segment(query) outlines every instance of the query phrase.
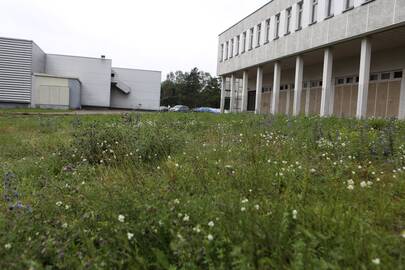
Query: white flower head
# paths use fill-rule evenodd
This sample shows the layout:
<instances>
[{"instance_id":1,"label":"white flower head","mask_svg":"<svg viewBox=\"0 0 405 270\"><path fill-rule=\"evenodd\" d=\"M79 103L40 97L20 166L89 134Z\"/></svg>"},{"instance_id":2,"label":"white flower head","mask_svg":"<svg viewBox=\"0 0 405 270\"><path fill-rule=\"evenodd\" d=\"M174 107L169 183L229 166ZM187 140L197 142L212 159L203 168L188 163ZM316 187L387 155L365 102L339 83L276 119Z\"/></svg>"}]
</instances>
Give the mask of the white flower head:
<instances>
[{"instance_id":1,"label":"white flower head","mask_svg":"<svg viewBox=\"0 0 405 270\"><path fill-rule=\"evenodd\" d=\"M244 212L246 211L246 208L245 207L241 207L241 211Z\"/></svg>"},{"instance_id":2,"label":"white flower head","mask_svg":"<svg viewBox=\"0 0 405 270\"><path fill-rule=\"evenodd\" d=\"M188 222L190 219L188 215L186 214L185 213L183 220L184 222Z\"/></svg>"},{"instance_id":3,"label":"white flower head","mask_svg":"<svg viewBox=\"0 0 405 270\"><path fill-rule=\"evenodd\" d=\"M209 227L214 227L215 225L213 221L210 221L208 224Z\"/></svg>"},{"instance_id":4,"label":"white flower head","mask_svg":"<svg viewBox=\"0 0 405 270\"><path fill-rule=\"evenodd\" d=\"M363 188L367 187L367 183L364 181L363 180L360 184L361 187Z\"/></svg>"},{"instance_id":5,"label":"white flower head","mask_svg":"<svg viewBox=\"0 0 405 270\"><path fill-rule=\"evenodd\" d=\"M207 237L208 240L211 241L214 239L213 235L212 234L208 234Z\"/></svg>"},{"instance_id":6,"label":"white flower head","mask_svg":"<svg viewBox=\"0 0 405 270\"><path fill-rule=\"evenodd\" d=\"M380 265L381 261L379 258L376 258L372 260L372 263L376 265Z\"/></svg>"},{"instance_id":7,"label":"white flower head","mask_svg":"<svg viewBox=\"0 0 405 270\"><path fill-rule=\"evenodd\" d=\"M179 199L175 199L174 202L176 204L180 204L180 203Z\"/></svg>"},{"instance_id":8,"label":"white flower head","mask_svg":"<svg viewBox=\"0 0 405 270\"><path fill-rule=\"evenodd\" d=\"M56 206L60 207L61 206L64 204L60 201L58 201L57 203L56 201Z\"/></svg>"},{"instance_id":9,"label":"white flower head","mask_svg":"<svg viewBox=\"0 0 405 270\"><path fill-rule=\"evenodd\" d=\"M67 223L63 223L62 226L62 228L66 229L68 226L68 224Z\"/></svg>"},{"instance_id":10,"label":"white flower head","mask_svg":"<svg viewBox=\"0 0 405 270\"><path fill-rule=\"evenodd\" d=\"M297 219L298 211L297 210L293 210L292 213L293 219Z\"/></svg>"},{"instance_id":11,"label":"white flower head","mask_svg":"<svg viewBox=\"0 0 405 270\"><path fill-rule=\"evenodd\" d=\"M249 200L246 198L242 200L241 203L244 204L248 203Z\"/></svg>"},{"instance_id":12,"label":"white flower head","mask_svg":"<svg viewBox=\"0 0 405 270\"><path fill-rule=\"evenodd\" d=\"M347 189L350 190L354 190L354 185L348 185Z\"/></svg>"},{"instance_id":13,"label":"white flower head","mask_svg":"<svg viewBox=\"0 0 405 270\"><path fill-rule=\"evenodd\" d=\"M7 250L11 249L11 245L12 244L8 243L4 245L4 248Z\"/></svg>"},{"instance_id":14,"label":"white flower head","mask_svg":"<svg viewBox=\"0 0 405 270\"><path fill-rule=\"evenodd\" d=\"M131 240L134 236L134 234L129 232L128 231L127 236L128 240Z\"/></svg>"},{"instance_id":15,"label":"white flower head","mask_svg":"<svg viewBox=\"0 0 405 270\"><path fill-rule=\"evenodd\" d=\"M117 216L119 217L118 218L119 222L123 222L121 223L125 222L125 216L121 214Z\"/></svg>"},{"instance_id":16,"label":"white flower head","mask_svg":"<svg viewBox=\"0 0 405 270\"><path fill-rule=\"evenodd\" d=\"M253 207L257 210L261 209L260 208L259 204L257 204Z\"/></svg>"}]
</instances>

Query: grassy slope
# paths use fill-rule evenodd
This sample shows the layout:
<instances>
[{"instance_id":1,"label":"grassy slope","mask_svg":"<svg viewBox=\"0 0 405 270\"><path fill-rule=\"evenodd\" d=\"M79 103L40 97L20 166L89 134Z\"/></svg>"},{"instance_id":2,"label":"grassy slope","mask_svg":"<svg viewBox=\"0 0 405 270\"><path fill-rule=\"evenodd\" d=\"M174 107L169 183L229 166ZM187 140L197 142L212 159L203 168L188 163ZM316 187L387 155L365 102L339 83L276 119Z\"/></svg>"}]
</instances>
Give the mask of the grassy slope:
<instances>
[{"instance_id":1,"label":"grassy slope","mask_svg":"<svg viewBox=\"0 0 405 270\"><path fill-rule=\"evenodd\" d=\"M360 269L404 269L405 238L401 236L405 227L405 123L377 121L362 122L335 119L270 117L248 115L142 114L140 124L136 117L125 122L118 116L112 116L52 117L0 116L0 173L13 172L17 178L13 183L19 195L8 202L0 201L0 269L44 269L48 267L56 269ZM21 209L8 210L9 205L22 202ZM124 222L119 222L118 215L125 216ZM2 186L2 193L11 190ZM95 121L99 122L94 128L90 125Z\"/></svg>"}]
</instances>

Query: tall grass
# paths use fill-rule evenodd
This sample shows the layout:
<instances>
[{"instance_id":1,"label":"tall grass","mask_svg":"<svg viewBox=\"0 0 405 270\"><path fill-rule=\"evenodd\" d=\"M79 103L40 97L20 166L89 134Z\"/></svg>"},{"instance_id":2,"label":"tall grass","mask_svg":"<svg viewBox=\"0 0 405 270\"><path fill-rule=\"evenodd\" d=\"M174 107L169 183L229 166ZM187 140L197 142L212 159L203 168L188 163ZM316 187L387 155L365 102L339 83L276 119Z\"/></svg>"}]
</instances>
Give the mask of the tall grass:
<instances>
[{"instance_id":1,"label":"tall grass","mask_svg":"<svg viewBox=\"0 0 405 270\"><path fill-rule=\"evenodd\" d=\"M2 201L0 215L0 269L403 269L405 261L405 123L393 120L378 120L360 121L345 119L309 117L289 118L281 116L172 114L145 114L141 115L44 118L40 117L0 118L0 172L5 178L1 192L9 196Z\"/></svg>"}]
</instances>

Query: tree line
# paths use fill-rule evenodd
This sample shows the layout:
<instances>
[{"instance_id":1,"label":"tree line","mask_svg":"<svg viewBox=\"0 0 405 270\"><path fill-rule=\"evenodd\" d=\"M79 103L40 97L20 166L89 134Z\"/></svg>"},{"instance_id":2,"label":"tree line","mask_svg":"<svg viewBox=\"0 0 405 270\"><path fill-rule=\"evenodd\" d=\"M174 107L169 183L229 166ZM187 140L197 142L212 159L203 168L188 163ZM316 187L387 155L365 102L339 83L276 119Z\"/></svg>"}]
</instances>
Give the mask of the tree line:
<instances>
[{"instance_id":1,"label":"tree line","mask_svg":"<svg viewBox=\"0 0 405 270\"><path fill-rule=\"evenodd\" d=\"M191 108L202 107L208 107L219 108L220 104L221 87L219 79L211 76L208 72L201 71L195 68L188 72L177 71L175 72L170 72L167 76L166 80L161 84L161 106L166 106L185 105Z\"/></svg>"}]
</instances>

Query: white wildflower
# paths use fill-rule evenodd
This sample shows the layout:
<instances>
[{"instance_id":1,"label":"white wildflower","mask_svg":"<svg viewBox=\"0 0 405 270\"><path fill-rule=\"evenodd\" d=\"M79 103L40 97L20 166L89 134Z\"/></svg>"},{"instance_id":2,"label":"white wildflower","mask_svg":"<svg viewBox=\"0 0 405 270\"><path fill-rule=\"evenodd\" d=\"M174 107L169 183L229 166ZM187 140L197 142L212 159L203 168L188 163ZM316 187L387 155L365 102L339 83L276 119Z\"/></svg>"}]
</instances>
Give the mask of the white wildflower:
<instances>
[{"instance_id":1,"label":"white wildflower","mask_svg":"<svg viewBox=\"0 0 405 270\"><path fill-rule=\"evenodd\" d=\"M120 214L119 216L118 214L118 218L119 222L123 222L121 223L125 222L125 216Z\"/></svg>"},{"instance_id":2,"label":"white wildflower","mask_svg":"<svg viewBox=\"0 0 405 270\"><path fill-rule=\"evenodd\" d=\"M11 249L11 245L12 244L8 243L4 245L5 249L7 250Z\"/></svg>"},{"instance_id":3,"label":"white wildflower","mask_svg":"<svg viewBox=\"0 0 405 270\"><path fill-rule=\"evenodd\" d=\"M354 190L354 185L348 185L347 189L348 188L350 190Z\"/></svg>"},{"instance_id":4,"label":"white wildflower","mask_svg":"<svg viewBox=\"0 0 405 270\"><path fill-rule=\"evenodd\" d=\"M62 228L66 229L68 226L68 224L67 223L63 223L62 226Z\"/></svg>"},{"instance_id":5,"label":"white wildflower","mask_svg":"<svg viewBox=\"0 0 405 270\"><path fill-rule=\"evenodd\" d=\"M188 222L190 218L189 217L186 213L183 219L184 222Z\"/></svg>"},{"instance_id":6,"label":"white wildflower","mask_svg":"<svg viewBox=\"0 0 405 270\"><path fill-rule=\"evenodd\" d=\"M354 185L355 184L353 180L351 179L349 180L348 181L348 185Z\"/></svg>"},{"instance_id":7,"label":"white wildflower","mask_svg":"<svg viewBox=\"0 0 405 270\"><path fill-rule=\"evenodd\" d=\"M297 210L293 210L292 213L293 219L297 219L298 211Z\"/></svg>"},{"instance_id":8,"label":"white wildflower","mask_svg":"<svg viewBox=\"0 0 405 270\"><path fill-rule=\"evenodd\" d=\"M360 184L361 187L363 188L367 187L367 183L364 181L363 180Z\"/></svg>"},{"instance_id":9,"label":"white wildflower","mask_svg":"<svg viewBox=\"0 0 405 270\"><path fill-rule=\"evenodd\" d=\"M372 263L376 265L380 265L381 262L379 258L376 258L372 260Z\"/></svg>"},{"instance_id":10,"label":"white wildflower","mask_svg":"<svg viewBox=\"0 0 405 270\"><path fill-rule=\"evenodd\" d=\"M213 221L210 221L208 224L209 227L214 227L215 225Z\"/></svg>"},{"instance_id":11,"label":"white wildflower","mask_svg":"<svg viewBox=\"0 0 405 270\"><path fill-rule=\"evenodd\" d=\"M179 199L175 199L174 202L176 204L180 204L180 203Z\"/></svg>"},{"instance_id":12,"label":"white wildflower","mask_svg":"<svg viewBox=\"0 0 405 270\"><path fill-rule=\"evenodd\" d=\"M261 209L259 208L261 207L257 204L253 207L257 210Z\"/></svg>"},{"instance_id":13,"label":"white wildflower","mask_svg":"<svg viewBox=\"0 0 405 270\"><path fill-rule=\"evenodd\" d=\"M134 234L129 232L128 231L127 236L128 240L131 240L134 236Z\"/></svg>"},{"instance_id":14,"label":"white wildflower","mask_svg":"<svg viewBox=\"0 0 405 270\"><path fill-rule=\"evenodd\" d=\"M63 203L61 201L57 201L59 202L56 202L56 206L60 207L60 205L61 207Z\"/></svg>"},{"instance_id":15,"label":"white wildflower","mask_svg":"<svg viewBox=\"0 0 405 270\"><path fill-rule=\"evenodd\" d=\"M244 212L246 211L246 208L245 207L241 207L241 211Z\"/></svg>"},{"instance_id":16,"label":"white wildflower","mask_svg":"<svg viewBox=\"0 0 405 270\"><path fill-rule=\"evenodd\" d=\"M207 238L210 242L211 241L214 239L213 235L209 234L208 233Z\"/></svg>"},{"instance_id":17,"label":"white wildflower","mask_svg":"<svg viewBox=\"0 0 405 270\"><path fill-rule=\"evenodd\" d=\"M248 203L248 199L246 198L242 200L241 203L244 204Z\"/></svg>"}]
</instances>

